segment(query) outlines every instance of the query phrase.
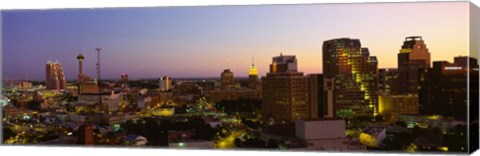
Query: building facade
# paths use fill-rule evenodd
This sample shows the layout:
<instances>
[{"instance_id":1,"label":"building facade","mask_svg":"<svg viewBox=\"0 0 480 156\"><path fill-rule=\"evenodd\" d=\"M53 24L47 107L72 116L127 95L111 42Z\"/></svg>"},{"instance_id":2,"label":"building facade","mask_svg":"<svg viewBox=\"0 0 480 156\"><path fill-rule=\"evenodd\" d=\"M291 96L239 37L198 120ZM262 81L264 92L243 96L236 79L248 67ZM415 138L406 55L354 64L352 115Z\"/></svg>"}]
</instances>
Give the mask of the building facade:
<instances>
[{"instance_id":1,"label":"building facade","mask_svg":"<svg viewBox=\"0 0 480 156\"><path fill-rule=\"evenodd\" d=\"M324 79L332 81L333 79L333 84L329 84L333 87L331 98L335 108L335 116L345 117L350 116L371 116L376 115L378 102L377 89L377 60L375 56L370 56L368 48L362 48L359 39L340 38L326 41L323 44L323 63Z\"/></svg>"},{"instance_id":2,"label":"building facade","mask_svg":"<svg viewBox=\"0 0 480 156\"><path fill-rule=\"evenodd\" d=\"M418 99L418 95L414 94L404 95L398 95L382 94L384 95L379 95L379 114L390 119L395 120L395 118L399 115L418 115L419 113Z\"/></svg>"},{"instance_id":3,"label":"building facade","mask_svg":"<svg viewBox=\"0 0 480 156\"><path fill-rule=\"evenodd\" d=\"M479 77L478 70L478 64L477 59L468 57L455 57L453 63L445 61L435 61L432 68L427 69L420 73L419 82L420 82L419 97L420 113L423 115L441 115L447 117L455 117L456 119L467 120L467 112L468 104L470 104L470 110L477 110L476 114L478 117L478 81ZM468 93L472 98L468 99Z\"/></svg>"},{"instance_id":4,"label":"building facade","mask_svg":"<svg viewBox=\"0 0 480 156\"><path fill-rule=\"evenodd\" d=\"M66 82L65 77L62 66L58 61L56 62L48 61L46 64L46 89L57 90L65 89L66 87Z\"/></svg>"},{"instance_id":5,"label":"building facade","mask_svg":"<svg viewBox=\"0 0 480 156\"><path fill-rule=\"evenodd\" d=\"M169 77L165 76L161 78L160 77L159 85L159 89L165 91L170 90L172 87L172 79Z\"/></svg>"},{"instance_id":6,"label":"building facade","mask_svg":"<svg viewBox=\"0 0 480 156\"><path fill-rule=\"evenodd\" d=\"M391 91L397 90L398 71L396 68L383 68L378 70L378 84L379 92L380 94L389 95L394 93Z\"/></svg>"},{"instance_id":7,"label":"building facade","mask_svg":"<svg viewBox=\"0 0 480 156\"><path fill-rule=\"evenodd\" d=\"M235 84L234 73L229 69L225 69L221 74L221 87L225 89L232 88L236 87L235 86Z\"/></svg>"},{"instance_id":8,"label":"building facade","mask_svg":"<svg viewBox=\"0 0 480 156\"><path fill-rule=\"evenodd\" d=\"M308 85L309 89L308 91L310 110L311 114L310 117L313 118L320 118L327 117L328 113L328 108L325 101L325 95L324 86L323 75L321 74L310 74L308 76L307 74L308 81Z\"/></svg>"},{"instance_id":9,"label":"building facade","mask_svg":"<svg viewBox=\"0 0 480 156\"><path fill-rule=\"evenodd\" d=\"M418 92L418 78L419 70L424 69L430 68L430 54L422 37L418 36L405 37L406 38L398 54L398 85L397 90L394 91L395 94L414 94Z\"/></svg>"},{"instance_id":10,"label":"building facade","mask_svg":"<svg viewBox=\"0 0 480 156\"><path fill-rule=\"evenodd\" d=\"M249 70L249 82L248 84L250 89L252 89L256 90L260 89L260 84L259 80L258 73L256 66L252 63L252 64Z\"/></svg>"},{"instance_id":11,"label":"building facade","mask_svg":"<svg viewBox=\"0 0 480 156\"><path fill-rule=\"evenodd\" d=\"M308 100L308 80L302 73L297 71L297 60L295 56L285 56L280 53L280 56L274 57L270 66L270 70L265 77L262 77L262 116L265 118L270 118L276 121L293 121L297 119L306 118L310 117L310 106Z\"/></svg>"}]
</instances>

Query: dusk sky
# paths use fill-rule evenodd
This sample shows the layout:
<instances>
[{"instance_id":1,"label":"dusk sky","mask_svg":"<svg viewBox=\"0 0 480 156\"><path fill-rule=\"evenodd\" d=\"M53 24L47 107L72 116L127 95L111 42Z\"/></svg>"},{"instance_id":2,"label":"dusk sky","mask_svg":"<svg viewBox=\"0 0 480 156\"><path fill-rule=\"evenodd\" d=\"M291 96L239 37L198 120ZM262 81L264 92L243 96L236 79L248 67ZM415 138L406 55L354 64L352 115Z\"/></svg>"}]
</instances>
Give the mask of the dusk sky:
<instances>
[{"instance_id":1,"label":"dusk sky","mask_svg":"<svg viewBox=\"0 0 480 156\"><path fill-rule=\"evenodd\" d=\"M78 63L76 57L80 52L85 56L84 72L91 77L95 77L96 47L102 47L101 58L102 78L119 78L122 73L128 73L130 78L156 78L166 75L174 78L183 77L219 77L223 69L230 68L236 76L247 76L254 55L260 76L264 76L273 57L280 54L297 56L299 71L308 73L322 73L322 45L325 40L346 37L360 39L363 47L369 47L371 55L377 56L380 68L397 67L397 54L406 36L422 36L432 56L432 61L441 60L453 61L453 56L468 55L468 24L469 2L430 2L426 3L386 3L352 4L283 5L189 7L124 8L110 9L23 10L2 11L2 70L3 78L16 79L27 78L31 80L45 80L45 63L50 60L62 62L67 79L74 80L78 72Z\"/></svg>"}]
</instances>

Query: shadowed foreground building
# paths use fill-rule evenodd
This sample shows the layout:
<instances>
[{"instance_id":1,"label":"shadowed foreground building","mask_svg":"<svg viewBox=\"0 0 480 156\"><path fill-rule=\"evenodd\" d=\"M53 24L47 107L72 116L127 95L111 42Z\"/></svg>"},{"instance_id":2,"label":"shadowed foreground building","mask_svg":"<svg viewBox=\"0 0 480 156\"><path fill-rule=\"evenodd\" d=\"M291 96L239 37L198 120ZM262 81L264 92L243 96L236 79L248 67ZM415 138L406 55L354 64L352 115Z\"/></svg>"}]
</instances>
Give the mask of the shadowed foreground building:
<instances>
[{"instance_id":1,"label":"shadowed foreground building","mask_svg":"<svg viewBox=\"0 0 480 156\"><path fill-rule=\"evenodd\" d=\"M277 121L293 121L297 119L308 118L311 116L310 107L308 100L308 86L307 84L308 80L302 73L297 71L297 60L295 56L289 56L280 54L280 56L274 57L270 66L270 70L265 77L262 77L262 116L265 118L271 118Z\"/></svg>"},{"instance_id":2,"label":"shadowed foreground building","mask_svg":"<svg viewBox=\"0 0 480 156\"><path fill-rule=\"evenodd\" d=\"M376 115L378 102L377 91L377 60L375 56L370 56L368 48L362 48L359 39L340 38L326 41L323 44L323 68L325 81L331 81L333 87L331 91L333 95L331 101L335 108L335 116L345 117L346 116L371 116Z\"/></svg>"},{"instance_id":3,"label":"shadowed foreground building","mask_svg":"<svg viewBox=\"0 0 480 156\"><path fill-rule=\"evenodd\" d=\"M420 113L424 115L440 115L448 117L454 117L458 119L465 120L467 119L467 104L470 103L470 110L476 110L476 116L478 116L478 81L479 77L478 72L478 66L477 59L468 57L455 57L453 64L446 61L437 61L433 62L433 67L421 72L419 77L420 85L419 93ZM471 96L476 96L477 98L466 99L468 94ZM467 83L471 84L469 90L467 90ZM468 76L470 76L470 81L466 80Z\"/></svg>"}]
</instances>

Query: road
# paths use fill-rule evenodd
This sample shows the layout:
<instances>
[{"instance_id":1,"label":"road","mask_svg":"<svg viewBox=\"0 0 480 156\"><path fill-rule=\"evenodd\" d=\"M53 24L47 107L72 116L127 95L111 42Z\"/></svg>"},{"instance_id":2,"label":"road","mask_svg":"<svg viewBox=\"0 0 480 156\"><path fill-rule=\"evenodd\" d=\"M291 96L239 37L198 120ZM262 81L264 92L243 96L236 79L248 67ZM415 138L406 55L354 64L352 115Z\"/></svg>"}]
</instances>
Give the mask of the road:
<instances>
[{"instance_id":1,"label":"road","mask_svg":"<svg viewBox=\"0 0 480 156\"><path fill-rule=\"evenodd\" d=\"M245 134L246 132L246 130L242 130L244 129L240 130L237 130L233 132L228 136L224 138L223 139L218 141L217 146L219 148L223 149L234 148L235 146L234 141L235 143L235 139Z\"/></svg>"}]
</instances>

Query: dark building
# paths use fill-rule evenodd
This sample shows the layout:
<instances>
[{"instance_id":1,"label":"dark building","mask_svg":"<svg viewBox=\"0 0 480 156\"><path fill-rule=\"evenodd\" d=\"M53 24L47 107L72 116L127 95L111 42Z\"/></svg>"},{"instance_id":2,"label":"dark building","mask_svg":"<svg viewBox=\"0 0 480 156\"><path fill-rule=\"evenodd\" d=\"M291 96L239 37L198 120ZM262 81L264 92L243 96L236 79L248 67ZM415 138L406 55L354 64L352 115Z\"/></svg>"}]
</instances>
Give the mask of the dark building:
<instances>
[{"instance_id":1,"label":"dark building","mask_svg":"<svg viewBox=\"0 0 480 156\"><path fill-rule=\"evenodd\" d=\"M334 86L333 91L333 104L335 108L335 115L344 117L347 116L371 116L376 115L378 102L377 89L377 61L376 57L370 55L367 48L362 48L359 39L340 38L326 41L323 44L323 63L324 79L334 82L330 86Z\"/></svg>"},{"instance_id":2,"label":"dark building","mask_svg":"<svg viewBox=\"0 0 480 156\"><path fill-rule=\"evenodd\" d=\"M89 124L82 124L78 129L78 137L77 144L89 145L93 145L94 143L94 130L93 125Z\"/></svg>"},{"instance_id":3,"label":"dark building","mask_svg":"<svg viewBox=\"0 0 480 156\"><path fill-rule=\"evenodd\" d=\"M325 94L324 87L323 74L310 74L308 75L307 75L309 86L308 84L309 89L308 93L309 97L311 116L313 118L324 118L327 116L328 112L327 106L325 100Z\"/></svg>"},{"instance_id":4,"label":"dark building","mask_svg":"<svg viewBox=\"0 0 480 156\"><path fill-rule=\"evenodd\" d=\"M398 86L394 92L396 94L416 94L418 91L418 76L419 70L423 69L430 68L430 54L421 36L416 36L406 37L406 38L402 46L398 55Z\"/></svg>"},{"instance_id":5,"label":"dark building","mask_svg":"<svg viewBox=\"0 0 480 156\"><path fill-rule=\"evenodd\" d=\"M235 81L233 72L229 69L225 69L221 74L221 87L225 89L228 88L234 88L235 84Z\"/></svg>"},{"instance_id":6,"label":"dark building","mask_svg":"<svg viewBox=\"0 0 480 156\"><path fill-rule=\"evenodd\" d=\"M396 84L398 76L398 70L394 68L383 68L378 70L378 87L381 94L392 94L392 90L396 90Z\"/></svg>"},{"instance_id":7,"label":"dark building","mask_svg":"<svg viewBox=\"0 0 480 156\"><path fill-rule=\"evenodd\" d=\"M426 69L420 72L419 80L420 84L419 95L420 113L424 115L440 115L448 117L454 117L458 119L465 120L467 119L467 104L470 103L470 110L478 116L478 94L479 96L478 87L478 64L476 59L468 57L455 57L453 64L446 61L435 61L432 68ZM470 98L468 101L468 94L470 94ZM471 79L467 79L468 75ZM467 87L469 83L470 87Z\"/></svg>"}]
</instances>

